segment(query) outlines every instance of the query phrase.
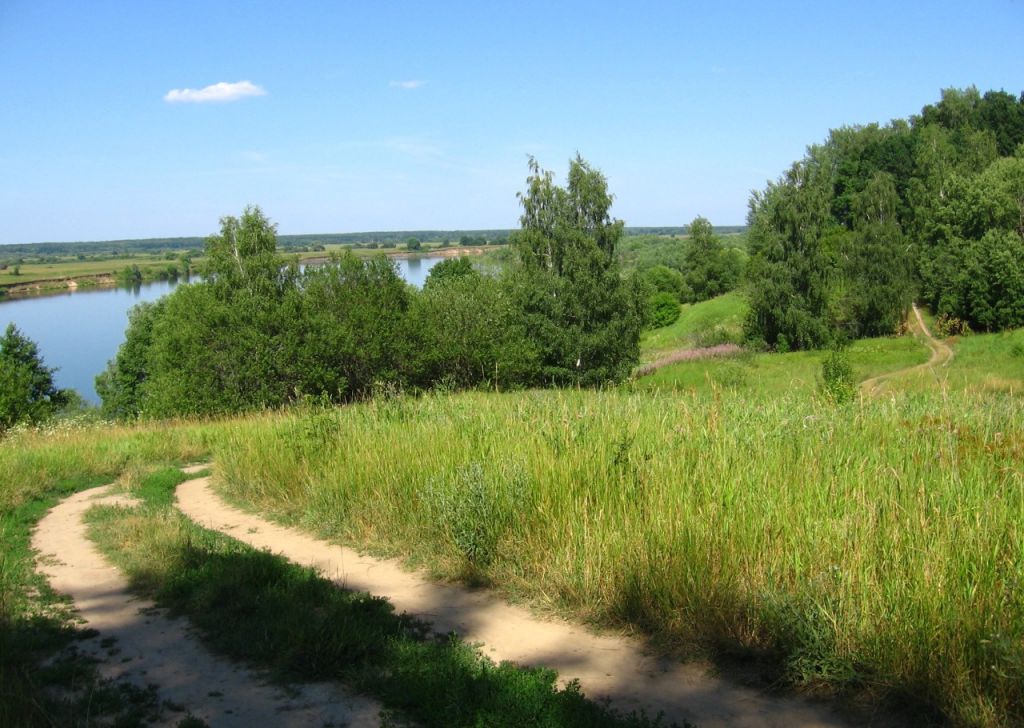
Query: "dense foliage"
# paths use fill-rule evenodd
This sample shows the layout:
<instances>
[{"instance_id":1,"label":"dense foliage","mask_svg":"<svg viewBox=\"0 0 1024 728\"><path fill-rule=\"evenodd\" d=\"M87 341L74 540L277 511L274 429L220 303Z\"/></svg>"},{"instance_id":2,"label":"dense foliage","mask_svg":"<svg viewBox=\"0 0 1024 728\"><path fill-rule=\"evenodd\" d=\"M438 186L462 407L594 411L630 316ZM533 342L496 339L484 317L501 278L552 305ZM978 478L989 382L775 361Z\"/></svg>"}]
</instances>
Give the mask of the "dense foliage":
<instances>
[{"instance_id":1,"label":"dense foliage","mask_svg":"<svg viewBox=\"0 0 1024 728\"><path fill-rule=\"evenodd\" d=\"M45 366L35 343L19 331L13 324L9 324L0 340L0 434L14 425L22 422L35 423L47 418L68 402L69 393L56 387L53 381L53 370Z\"/></svg>"},{"instance_id":2,"label":"dense foliage","mask_svg":"<svg viewBox=\"0 0 1024 728\"><path fill-rule=\"evenodd\" d=\"M715 229L707 219L698 216L685 230L685 237L658 235L632 236L624 240L618 256L623 270L631 279L641 303L645 328L659 328L670 324L678 318L681 304L696 303L711 299L739 287L747 257L745 250L746 237L729 228ZM724 230L730 234L726 239L718 233ZM669 304L669 297L674 303L674 311Z\"/></svg>"},{"instance_id":3,"label":"dense foliage","mask_svg":"<svg viewBox=\"0 0 1024 728\"><path fill-rule=\"evenodd\" d=\"M520 230L512 237L518 258L508 277L515 308L522 313L524 324L537 348L539 366L526 380L531 384L574 384L593 385L624 378L638 360L641 313L631 290L623 280L615 252L623 230L623 223L609 216L612 201L604 176L578 157L571 161L566 188L555 186L552 173L544 170L532 159L527 192L519 195L523 208Z\"/></svg>"},{"instance_id":4,"label":"dense foliage","mask_svg":"<svg viewBox=\"0 0 1024 728\"><path fill-rule=\"evenodd\" d=\"M751 313L747 323L747 336L779 349L820 347L833 340L893 333L905 316L915 291L936 313L963 320L975 329L994 330L1024 325L1024 101L1004 92L969 90L944 90L941 101L908 120L833 130L825 143L809 147L806 156L749 201Z\"/></svg>"},{"instance_id":5,"label":"dense foliage","mask_svg":"<svg viewBox=\"0 0 1024 728\"><path fill-rule=\"evenodd\" d=\"M277 406L311 397L335 402L361 398L378 391L447 387L511 387L556 384L596 385L624 378L638 359L640 313L633 291L620 274L615 250L623 225L609 217L611 199L604 177L579 158L571 162L567 188L554 186L551 175L532 163L528 191L520 196L524 209L521 231L515 236L516 259L500 277L482 275L464 258L439 263L420 292L404 283L386 258L360 259L348 254L303 270L277 253L276 228L258 208L247 208L240 218L223 217L220 233L207 239L204 282L180 286L159 303L141 305L132 311L126 341L96 383L107 417L194 415L240 411Z\"/></svg>"}]
</instances>

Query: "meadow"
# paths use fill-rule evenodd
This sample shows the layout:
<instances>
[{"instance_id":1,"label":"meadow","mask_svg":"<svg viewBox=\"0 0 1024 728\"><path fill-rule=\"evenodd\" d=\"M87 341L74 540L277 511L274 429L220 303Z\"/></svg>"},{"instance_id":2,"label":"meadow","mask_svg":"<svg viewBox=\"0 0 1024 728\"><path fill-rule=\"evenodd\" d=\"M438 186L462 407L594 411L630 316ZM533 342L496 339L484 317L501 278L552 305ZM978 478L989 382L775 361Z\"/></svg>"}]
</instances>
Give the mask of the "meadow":
<instances>
[{"instance_id":1,"label":"meadow","mask_svg":"<svg viewBox=\"0 0 1024 728\"><path fill-rule=\"evenodd\" d=\"M837 408L799 394L757 397L724 389L705 394L546 392L430 396L414 402L401 399L291 417L256 427L240 421L229 426L216 454L223 491L250 506L345 543L401 556L444 577L493 584L513 597L599 625L625 626L684 651L768 657L785 683L909 700L916 710L937 710L962 725L1009 725L1022 720L1024 612L1019 597L1024 541L1024 438L1018 397L980 398L963 392L903 393Z\"/></svg>"},{"instance_id":2,"label":"meadow","mask_svg":"<svg viewBox=\"0 0 1024 728\"><path fill-rule=\"evenodd\" d=\"M725 343L741 343L743 321L748 309L743 296L739 291L734 291L709 300L694 304L683 304L680 308L680 318L671 325L646 331L641 336L641 364L649 363L676 349L705 347Z\"/></svg>"},{"instance_id":3,"label":"meadow","mask_svg":"<svg viewBox=\"0 0 1024 728\"><path fill-rule=\"evenodd\" d=\"M875 395L838 406L817 394L823 353L747 354L724 361L683 362L614 390L398 394L340 408L310 408L203 422L142 423L133 427L70 423L15 433L0 444L0 619L1 721L31 710L40 678L30 659L71 640L67 614L32 572L27 536L33 523L57 498L77 488L118 478L126 488L144 491L148 473L167 466L212 456L221 492L236 502L340 542L404 559L442 578L490 585L516 600L602 628L624 629L647 637L656 649L715 660L725 672L752 661L768 683L846 696L857 702L902 707L907 722L947 721L964 726L1007 726L1024 722L1024 560L1024 422L1020 416L1024 383L1024 331L963 337L954 342L955 358L943 369L894 377ZM858 379L920 363L928 352L918 339L907 337L858 341L848 351ZM164 531L115 540L127 561L150 553Z\"/></svg>"},{"instance_id":4,"label":"meadow","mask_svg":"<svg viewBox=\"0 0 1024 728\"><path fill-rule=\"evenodd\" d=\"M90 257L83 260L75 256L51 256L44 259L29 260L20 264L9 264L6 269L0 271L0 289L39 283L50 283L42 287L67 287L63 282L67 279L79 279L79 285L97 285L97 280L104 277L115 278L127 268L137 267L142 279L149 280L166 273L169 266L179 266L178 255L168 259L163 253L141 253L118 257Z\"/></svg>"}]
</instances>

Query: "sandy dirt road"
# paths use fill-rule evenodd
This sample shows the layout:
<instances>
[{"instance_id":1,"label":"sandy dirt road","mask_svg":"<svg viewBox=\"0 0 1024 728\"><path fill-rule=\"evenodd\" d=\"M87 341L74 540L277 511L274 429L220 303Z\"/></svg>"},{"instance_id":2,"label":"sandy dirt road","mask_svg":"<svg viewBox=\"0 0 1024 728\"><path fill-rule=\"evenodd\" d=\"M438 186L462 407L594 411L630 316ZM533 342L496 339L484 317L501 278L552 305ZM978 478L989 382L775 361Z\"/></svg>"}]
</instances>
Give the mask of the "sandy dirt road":
<instances>
[{"instance_id":1,"label":"sandy dirt road","mask_svg":"<svg viewBox=\"0 0 1024 728\"><path fill-rule=\"evenodd\" d=\"M127 681L139 687L157 686L158 699L176 707L164 710L160 725L175 726L188 712L215 727L233 728L320 726L378 726L380 706L367 698L351 695L338 685L321 683L293 686L286 690L270 684L259 674L208 652L199 642L184 619L173 619L151 602L133 595L123 574L109 563L87 537L83 516L94 505L134 505L132 499L110 494L110 485L80 492L62 501L41 520L33 536L33 547L39 552L38 567L55 590L70 597L85 626L97 630L99 635L78 643L79 651L97 660L97 668L104 678Z\"/></svg>"},{"instance_id":2,"label":"sandy dirt road","mask_svg":"<svg viewBox=\"0 0 1024 728\"><path fill-rule=\"evenodd\" d=\"M910 319L910 326L916 336L922 336L931 352L929 360L922 364L892 372L865 380L860 385L861 392L867 395L875 394L888 381L894 378L921 371L930 370L945 366L954 358L954 353L951 347L943 341L936 339L925 324L918 308L913 304L912 309L913 315Z\"/></svg>"},{"instance_id":3,"label":"sandy dirt road","mask_svg":"<svg viewBox=\"0 0 1024 728\"><path fill-rule=\"evenodd\" d=\"M422 575L403 570L397 562L371 558L228 506L214 491L208 477L182 483L177 490L178 508L199 524L315 569L341 586L388 598L397 609L430 621L439 633L455 632L468 641L482 643L484 652L497 661L508 660L525 665L543 665L558 670L562 683L578 677L585 694L592 699L609 698L613 706L625 712L643 708L650 716L662 711L671 721L690 721L703 728L820 728L849 725L827 706L798 698L770 696L709 675L706 666L680 663L648 655L638 641L618 636L598 636L568 622L538 618L525 609L511 606L484 590L470 590L454 585L433 583Z\"/></svg>"}]
</instances>

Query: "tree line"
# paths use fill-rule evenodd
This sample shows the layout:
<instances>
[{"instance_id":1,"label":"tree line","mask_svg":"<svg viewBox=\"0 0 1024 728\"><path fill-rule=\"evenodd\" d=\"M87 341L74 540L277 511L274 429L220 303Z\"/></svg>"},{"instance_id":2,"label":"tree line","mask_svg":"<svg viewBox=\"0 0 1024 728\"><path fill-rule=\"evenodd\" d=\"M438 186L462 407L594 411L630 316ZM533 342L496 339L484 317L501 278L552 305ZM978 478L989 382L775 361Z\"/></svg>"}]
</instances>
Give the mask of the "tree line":
<instances>
[{"instance_id":1,"label":"tree line","mask_svg":"<svg viewBox=\"0 0 1024 728\"><path fill-rule=\"evenodd\" d=\"M364 260L345 253L324 265L303 269L279 253L276 228L258 207L247 208L240 217L223 217L220 232L207 239L204 281L180 286L163 299L133 308L124 343L95 384L108 417L201 415L279 406L308 398L347 401L382 390L457 387L593 386L626 378L637 361L643 301L635 283L621 275L616 250L624 225L610 216L612 198L603 175L579 157L571 162L566 186L555 185L553 175L532 161L526 191L518 195L523 209L520 229L513 234L514 261L498 276L480 275L464 258L444 261L433 268L422 290L415 290L400 279L392 262L382 257Z\"/></svg>"},{"instance_id":2,"label":"tree line","mask_svg":"<svg viewBox=\"0 0 1024 728\"><path fill-rule=\"evenodd\" d=\"M751 311L745 328L748 339L776 349L817 348L838 340L893 333L902 322L915 295L941 317L972 329L990 331L1024 325L1024 99L999 90L981 93L971 88L943 90L941 100L908 119L832 130L825 143L814 145L779 178L750 197L748 221L751 259L748 271Z\"/></svg>"}]
</instances>

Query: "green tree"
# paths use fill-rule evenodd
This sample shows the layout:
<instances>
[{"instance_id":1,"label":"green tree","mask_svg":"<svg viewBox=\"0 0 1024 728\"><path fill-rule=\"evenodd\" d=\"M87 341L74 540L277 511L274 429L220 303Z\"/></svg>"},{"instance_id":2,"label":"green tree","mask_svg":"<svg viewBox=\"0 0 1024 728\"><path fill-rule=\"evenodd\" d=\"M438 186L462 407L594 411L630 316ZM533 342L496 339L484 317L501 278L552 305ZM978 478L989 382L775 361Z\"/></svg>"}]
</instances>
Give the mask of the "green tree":
<instances>
[{"instance_id":1,"label":"green tree","mask_svg":"<svg viewBox=\"0 0 1024 728\"><path fill-rule=\"evenodd\" d=\"M441 261L432 267L424 283L424 288L429 288L437 285L443 281L454 278L479 275L473 266L469 258L465 256L458 256Z\"/></svg>"},{"instance_id":2,"label":"green tree","mask_svg":"<svg viewBox=\"0 0 1024 728\"><path fill-rule=\"evenodd\" d=\"M909 251L897 218L898 199L892 175L879 171L853 200L855 232L845 237L849 244L843 252L845 294L839 303L842 309L836 316L839 328L843 328L847 338L889 335L895 332L910 310L912 285Z\"/></svg>"},{"instance_id":3,"label":"green tree","mask_svg":"<svg viewBox=\"0 0 1024 728\"><path fill-rule=\"evenodd\" d=\"M282 374L285 362L281 350L282 335L293 326L282 305L287 293L297 285L298 269L276 254L276 228L257 207L247 207L240 218L222 217L220 233L206 240L205 283L180 286L156 307L141 310L130 322L124 345L97 384L105 411L122 418L142 414L162 416L221 413L283 404L293 389Z\"/></svg>"},{"instance_id":4,"label":"green tree","mask_svg":"<svg viewBox=\"0 0 1024 728\"><path fill-rule=\"evenodd\" d=\"M38 423L48 418L68 402L70 391L58 389L53 382L53 369L47 368L39 354L37 345L30 339L22 334L13 323L8 325L4 335L0 340L0 433L21 422Z\"/></svg>"},{"instance_id":5,"label":"green tree","mask_svg":"<svg viewBox=\"0 0 1024 728\"><path fill-rule=\"evenodd\" d=\"M441 381L459 387L488 386L512 387L530 381L537 368L536 349L528 336L520 313L516 308L507 286L497 279L474 272L465 275L445 276L431 281L413 298L409 318L411 382L425 388Z\"/></svg>"},{"instance_id":6,"label":"green tree","mask_svg":"<svg viewBox=\"0 0 1024 728\"><path fill-rule=\"evenodd\" d=\"M210 236L206 241L206 262L203 273L213 284L219 298L227 301L236 295L247 294L261 296L278 297L294 276L294 271L284 265L285 261L277 252L277 228L265 215L258 206L247 206L239 219L228 215L220 220L220 234Z\"/></svg>"},{"instance_id":7,"label":"green tree","mask_svg":"<svg viewBox=\"0 0 1024 728\"><path fill-rule=\"evenodd\" d=\"M282 363L280 377L293 388L283 396L325 395L336 401L368 396L377 383L389 383L402 387L406 382L406 363L410 348L406 331L406 317L410 302L410 288L398 275L392 261L384 258L360 259L348 252L324 266L307 269L300 285L293 288L282 308L281 320L287 322L278 338Z\"/></svg>"},{"instance_id":8,"label":"green tree","mask_svg":"<svg viewBox=\"0 0 1024 728\"><path fill-rule=\"evenodd\" d=\"M658 292L671 294L678 303L692 300L693 293L681 272L662 264L658 264L644 270L641 274L642 282L651 289L651 293Z\"/></svg>"},{"instance_id":9,"label":"green tree","mask_svg":"<svg viewBox=\"0 0 1024 728\"><path fill-rule=\"evenodd\" d=\"M513 240L517 261L508 279L514 300L523 317L524 328L537 345L540 365L532 383L596 385L625 378L638 359L641 318L633 294L621 276L615 250L623 230L623 223L610 217L611 198L605 177L578 156L570 162L567 187L555 186L552 172L542 170L532 158L526 192L518 194L524 212Z\"/></svg>"},{"instance_id":10,"label":"green tree","mask_svg":"<svg viewBox=\"0 0 1024 728\"><path fill-rule=\"evenodd\" d=\"M417 251L421 250L422 246L421 242L418 238L414 237L408 237L405 242L406 249L410 251Z\"/></svg>"},{"instance_id":11,"label":"green tree","mask_svg":"<svg viewBox=\"0 0 1024 728\"><path fill-rule=\"evenodd\" d=\"M95 380L96 390L101 399L101 411L104 417L115 419L130 419L140 415L142 404L142 388L149 375L148 357L153 338L153 325L163 311L165 298L155 302L144 302L136 305L129 311L126 338L119 348L114 359L109 362L106 369Z\"/></svg>"},{"instance_id":12,"label":"green tree","mask_svg":"<svg viewBox=\"0 0 1024 728\"><path fill-rule=\"evenodd\" d=\"M672 294L665 292L658 292L649 297L646 302L647 310L645 318L651 328L658 328L670 325L680 317L680 305L678 301Z\"/></svg>"},{"instance_id":13,"label":"green tree","mask_svg":"<svg viewBox=\"0 0 1024 728\"><path fill-rule=\"evenodd\" d=\"M691 292L691 301L702 301L712 298L735 288L738 284L741 272L739 259L724 248L719 238L714 234L712 225L706 218L698 217L689 226L690 239L685 262L685 284Z\"/></svg>"},{"instance_id":14,"label":"green tree","mask_svg":"<svg viewBox=\"0 0 1024 728\"><path fill-rule=\"evenodd\" d=\"M745 326L746 338L781 350L819 348L832 338L830 315L836 264L829 234L835 226L830 214L831 184L828 173L831 167L827 150L813 147L807 159L793 165L783 178L769 185L766 191L752 195L749 214L751 259L748 270L750 282L750 310Z\"/></svg>"}]
</instances>

